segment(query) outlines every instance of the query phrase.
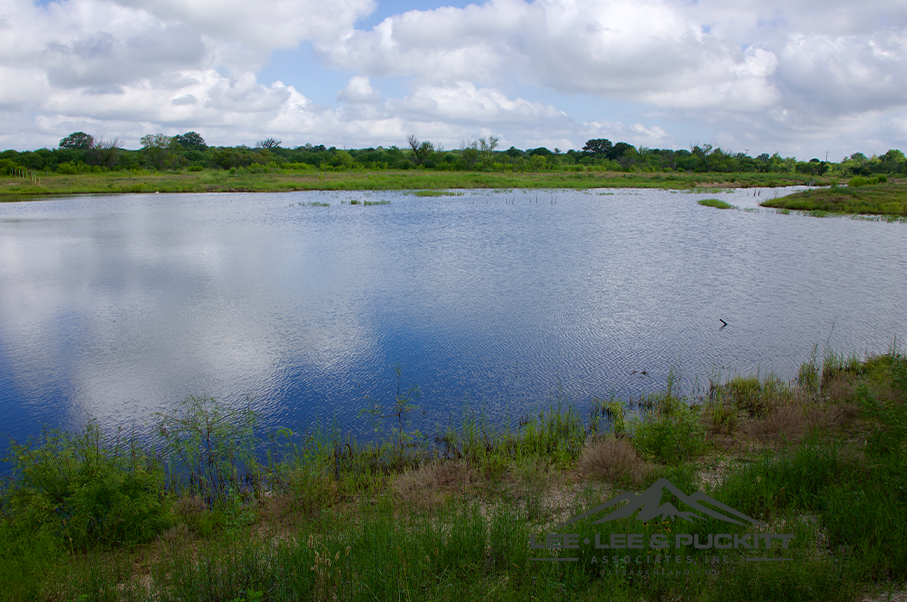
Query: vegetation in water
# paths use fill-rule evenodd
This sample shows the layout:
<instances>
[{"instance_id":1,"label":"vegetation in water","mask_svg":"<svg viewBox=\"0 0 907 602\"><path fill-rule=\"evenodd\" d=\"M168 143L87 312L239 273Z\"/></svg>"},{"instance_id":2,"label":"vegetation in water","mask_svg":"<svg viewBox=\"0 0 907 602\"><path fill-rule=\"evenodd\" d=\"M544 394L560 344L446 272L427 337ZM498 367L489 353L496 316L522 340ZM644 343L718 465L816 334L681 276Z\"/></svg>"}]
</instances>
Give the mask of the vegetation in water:
<instances>
[{"instance_id":1,"label":"vegetation in water","mask_svg":"<svg viewBox=\"0 0 907 602\"><path fill-rule=\"evenodd\" d=\"M893 219L907 218L907 179L881 176L873 177L854 176L846 187L834 185L826 188L818 188L763 202L762 206L789 210L808 212L814 215L833 214L855 214L889 216Z\"/></svg>"},{"instance_id":2,"label":"vegetation in water","mask_svg":"<svg viewBox=\"0 0 907 602\"><path fill-rule=\"evenodd\" d=\"M77 434L46 430L36 440L12 445L6 461L11 469L0 494L0 581L7 600L381 600L393 598L510 600L532 598L636 600L849 600L903 589L907 574L907 360L894 344L888 354L861 358L814 350L792 383L770 376L713 377L708 388L684 395L673 370L663 391L634 400L595 399L585 415L560 390L544 412L497 425L469 409L455 425L431 437L411 430L408 416L419 407L418 389L400 386L392 404L373 403L362 413L385 438L365 445L336 433L312 432L300 436L283 429L264 437L257 435L254 412L191 396L177 412L157 416L158 441L148 448L122 433L106 437L94 422ZM764 524L756 532L793 534L786 550L702 549L686 542L676 551L647 550L643 562L664 570L638 571L609 550L578 549L579 562L538 562L533 559L566 553L531 547L530 536L567 532L591 539L642 531L645 537L721 533L747 538L754 525L734 525L707 517L694 522L665 518L643 524L631 518L563 526L562 522L628 490L640 491L664 477L688 495L698 490ZM685 563L710 566L702 575L667 570L678 553ZM793 558L788 562L744 563L753 554Z\"/></svg>"},{"instance_id":3,"label":"vegetation in water","mask_svg":"<svg viewBox=\"0 0 907 602\"><path fill-rule=\"evenodd\" d=\"M698 204L705 206L721 209L735 209L739 207L732 205L718 199L705 199L698 201Z\"/></svg>"}]
</instances>

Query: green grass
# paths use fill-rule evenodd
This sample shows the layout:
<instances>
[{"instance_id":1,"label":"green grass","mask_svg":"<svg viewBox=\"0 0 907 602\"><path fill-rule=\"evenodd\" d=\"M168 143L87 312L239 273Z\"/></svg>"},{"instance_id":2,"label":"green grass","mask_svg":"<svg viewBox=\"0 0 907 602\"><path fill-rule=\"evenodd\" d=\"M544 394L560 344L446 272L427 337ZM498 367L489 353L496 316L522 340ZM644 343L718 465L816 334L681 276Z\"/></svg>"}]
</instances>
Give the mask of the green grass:
<instances>
[{"instance_id":1,"label":"green grass","mask_svg":"<svg viewBox=\"0 0 907 602\"><path fill-rule=\"evenodd\" d=\"M421 170L400 171L355 169L345 171L277 170L255 173L244 170L233 171L215 170L168 172L129 171L65 175L56 173L41 173L37 182L12 176L0 176L0 200L30 199L36 196L53 195L188 192L274 192L306 190L411 190L419 196L458 195L451 189L578 189L601 188L724 189L731 187L776 187L804 184L806 180L800 175L758 174L674 173L666 178L661 174L586 171L582 172L551 171L518 173L425 171Z\"/></svg>"},{"instance_id":2,"label":"green grass","mask_svg":"<svg viewBox=\"0 0 907 602\"><path fill-rule=\"evenodd\" d=\"M494 425L479 412L468 411L434 441L410 430L406 415L417 408L413 391L400 392L391 409L375 409L383 439L364 445L335 433L314 432L300 439L285 429L264 438L254 435L254 415L246 410L231 410L210 399L190 397L178 413L156 417L162 440L147 452L127 437L105 437L93 422L81 435L47 431L35 441L13 447L7 460L13 471L0 492L0 583L6 600L463 600L563 599L568 600L854 600L867 587L902 587L907 575L907 362L894 344L888 354L864 358L813 351L793 383L770 376L740 376L713 383L707 395L691 397L680 392L674 372L665 390L636 400L599 400L585 419L560 389L541 413ZM630 443L653 467L640 489L664 477L688 494L699 490L768 525L765 532L795 535L784 553L792 562L745 563L744 555L774 555L782 550L728 550L729 563L712 574L696 575L604 570L625 565L606 550L578 549L579 562L535 562L551 552L528 547L530 535L574 532L582 539L638 532L646 535L752 533L753 525L734 525L712 519L639 522L631 517L598 524L580 520L564 532L558 524L619 494L624 486L587 479L575 466L587 444L608 433ZM645 562L670 567L676 555L702 565L717 553L687 545L676 551L649 550ZM704 483L699 474L723 466L724 476ZM792 436L802 423L808 424L802 437ZM266 458L252 454L265 446Z\"/></svg>"},{"instance_id":3,"label":"green grass","mask_svg":"<svg viewBox=\"0 0 907 602\"><path fill-rule=\"evenodd\" d=\"M721 209L737 209L738 207L729 204L723 201L716 199L705 199L698 201L698 204L705 206Z\"/></svg>"},{"instance_id":4,"label":"green grass","mask_svg":"<svg viewBox=\"0 0 907 602\"><path fill-rule=\"evenodd\" d=\"M857 176L851 180L850 186L844 187L834 186L826 188L816 188L781 198L764 201L761 205L766 207L807 212L816 216L824 216L834 214L856 214L890 216L895 219L907 217L907 179L865 178Z\"/></svg>"}]
</instances>

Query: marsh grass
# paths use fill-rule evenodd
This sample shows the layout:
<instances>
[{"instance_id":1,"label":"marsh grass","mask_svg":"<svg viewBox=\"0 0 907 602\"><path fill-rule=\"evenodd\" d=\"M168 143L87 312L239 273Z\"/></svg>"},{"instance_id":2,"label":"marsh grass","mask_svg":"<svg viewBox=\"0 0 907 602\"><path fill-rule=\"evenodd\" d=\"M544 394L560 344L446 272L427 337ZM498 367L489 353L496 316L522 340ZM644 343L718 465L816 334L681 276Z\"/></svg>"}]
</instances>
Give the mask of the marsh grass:
<instances>
[{"instance_id":1,"label":"marsh grass","mask_svg":"<svg viewBox=\"0 0 907 602\"><path fill-rule=\"evenodd\" d=\"M823 217L834 215L877 215L886 217L890 221L898 221L907 216L907 179L895 178L884 182L879 178L865 178L857 176L850 182L857 182L846 187L835 186L826 188L816 188L780 198L763 201L760 206L804 212L810 215ZM869 182L879 180L873 184Z\"/></svg>"},{"instance_id":2,"label":"marsh grass","mask_svg":"<svg viewBox=\"0 0 907 602\"><path fill-rule=\"evenodd\" d=\"M189 435L170 436L170 445L184 448L183 478L197 471L194 450L225 470L202 473L206 482L173 486L164 466L180 453L144 454L122 437L117 444L92 426L84 436L53 433L19 448L9 459L15 470L0 494L0 577L9 600L295 600L476 599L749 600L852 600L865 584L907 580L907 409L907 362L894 344L888 355L860 358L813 351L799 380L786 384L770 375L736 377L712 384L707 398L681 396L675 374L664 391L630 403L601 399L585 421L560 389L547 408L512 423L493 424L480 412L467 412L431 445L425 438L407 440L406 418L381 410L395 426L379 443L358 443L329 431L301 437L282 432L265 442L267 457L256 466L233 465L235 454L204 451L234 449L245 437L241 421L217 422L229 414L213 402L186 401L185 412L168 417L173 432L208 423L230 441L206 447ZM770 532L795 534L783 563L743 563L746 550L729 551L735 562L703 577L602 571L590 548L579 549L579 563L532 562L550 552L528 548L529 536L557 532L559 520L594 507L625 490L645 487L663 477L688 494L699 490L764 523ZM583 520L570 528L582 538L622 533L747 533L753 526L735 526L708 518L697 522L616 520L595 525ZM783 437L765 445L752 427L774 419L789 424L788 408L812 425L811 415L846 407L859 408L797 438ZM117 478L104 465L126 475L154 474L156 485L102 498L80 494L80 474L116 493ZM698 472L714 452L732 459L721 478L704 486ZM253 469L258 479L257 495L247 496L232 486L234 472ZM686 547L675 553L702 561L715 552ZM719 440L706 435L717 421L731 437ZM159 523L111 520L130 516L163 518ZM558 496L567 498L568 508L550 506ZM54 510L82 511L94 521ZM788 434L792 426L772 428Z\"/></svg>"},{"instance_id":3,"label":"marsh grass","mask_svg":"<svg viewBox=\"0 0 907 602\"><path fill-rule=\"evenodd\" d=\"M38 182L7 177L9 185L0 187L0 200L15 200L43 195L206 192L277 192L307 190L410 190L423 195L447 194L453 189L558 189L633 188L688 189L698 187L709 190L719 187L774 187L800 185L806 182L802 176L795 174L786 175L749 173L735 174L705 173L664 175L660 174L590 171L579 173L559 171L531 172L459 172L416 170L401 171L356 169L331 171L304 170L295 171L275 170L256 172L246 170L212 170L177 172L152 172L143 170L76 174L42 173Z\"/></svg>"},{"instance_id":4,"label":"marsh grass","mask_svg":"<svg viewBox=\"0 0 907 602\"><path fill-rule=\"evenodd\" d=\"M718 199L705 199L697 201L699 205L706 206L721 209L738 209L738 207L727 203Z\"/></svg>"}]
</instances>

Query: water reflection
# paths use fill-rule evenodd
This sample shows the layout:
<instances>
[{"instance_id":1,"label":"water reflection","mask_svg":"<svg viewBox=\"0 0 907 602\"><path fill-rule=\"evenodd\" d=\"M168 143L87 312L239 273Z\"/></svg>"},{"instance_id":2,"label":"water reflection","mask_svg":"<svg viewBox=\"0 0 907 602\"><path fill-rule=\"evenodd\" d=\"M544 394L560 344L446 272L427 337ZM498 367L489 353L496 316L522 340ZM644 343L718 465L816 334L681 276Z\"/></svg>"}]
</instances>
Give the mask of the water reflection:
<instances>
[{"instance_id":1,"label":"water reflection","mask_svg":"<svg viewBox=\"0 0 907 602\"><path fill-rule=\"evenodd\" d=\"M555 193L476 191L460 197L420 198L402 193L336 193L145 195L72 199L0 205L0 403L4 417L0 432L22 439L42 422L74 427L95 416L105 425L145 425L154 412L171 410L188 394L210 395L239 404L250 394L267 427L334 422L340 429L366 434L368 424L357 416L367 399L391 401L397 387L393 365L402 365L404 384L420 386L423 431L459 415L466 401L495 417L517 417L546 400L559 383L580 406L594 395L638 395L662 386L670 365L679 365L688 387L723 370L775 372L788 379L816 343L847 352L884 351L907 321L907 250L904 225L775 214L771 211L720 211L695 204L709 194L617 190ZM719 198L751 210L761 198L742 190ZM390 205L370 206L343 204L351 199L391 201ZM304 205L313 201L330 203L330 208Z\"/></svg>"}]
</instances>

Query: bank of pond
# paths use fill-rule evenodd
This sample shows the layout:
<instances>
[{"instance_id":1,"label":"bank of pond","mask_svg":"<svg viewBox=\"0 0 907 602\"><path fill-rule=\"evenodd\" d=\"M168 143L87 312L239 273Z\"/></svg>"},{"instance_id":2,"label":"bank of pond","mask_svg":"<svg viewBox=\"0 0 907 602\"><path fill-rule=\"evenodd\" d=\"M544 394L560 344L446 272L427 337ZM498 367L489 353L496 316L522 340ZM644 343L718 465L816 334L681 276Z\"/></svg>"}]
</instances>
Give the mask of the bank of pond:
<instances>
[{"instance_id":1,"label":"bank of pond","mask_svg":"<svg viewBox=\"0 0 907 602\"><path fill-rule=\"evenodd\" d=\"M721 600L855 600L904 588L907 565L907 360L895 342L887 354L864 357L814 352L789 383L771 375L736 377L712 383L697 395L682 394L671 377L665 389L636 399L595 398L587 414L560 397L541 413L493 424L478 410L467 411L442 432L420 433L411 428L408 416L419 408L403 394L390 410L373 413L380 437L363 443L332 431L258 433L254 411L191 395L177 411L154 416L155 436L141 440L125 432L105 433L93 422L80 432L46 431L34 440L11 444L0 502L0 584L7 600L360 600L410 599Z\"/></svg>"}]
</instances>

